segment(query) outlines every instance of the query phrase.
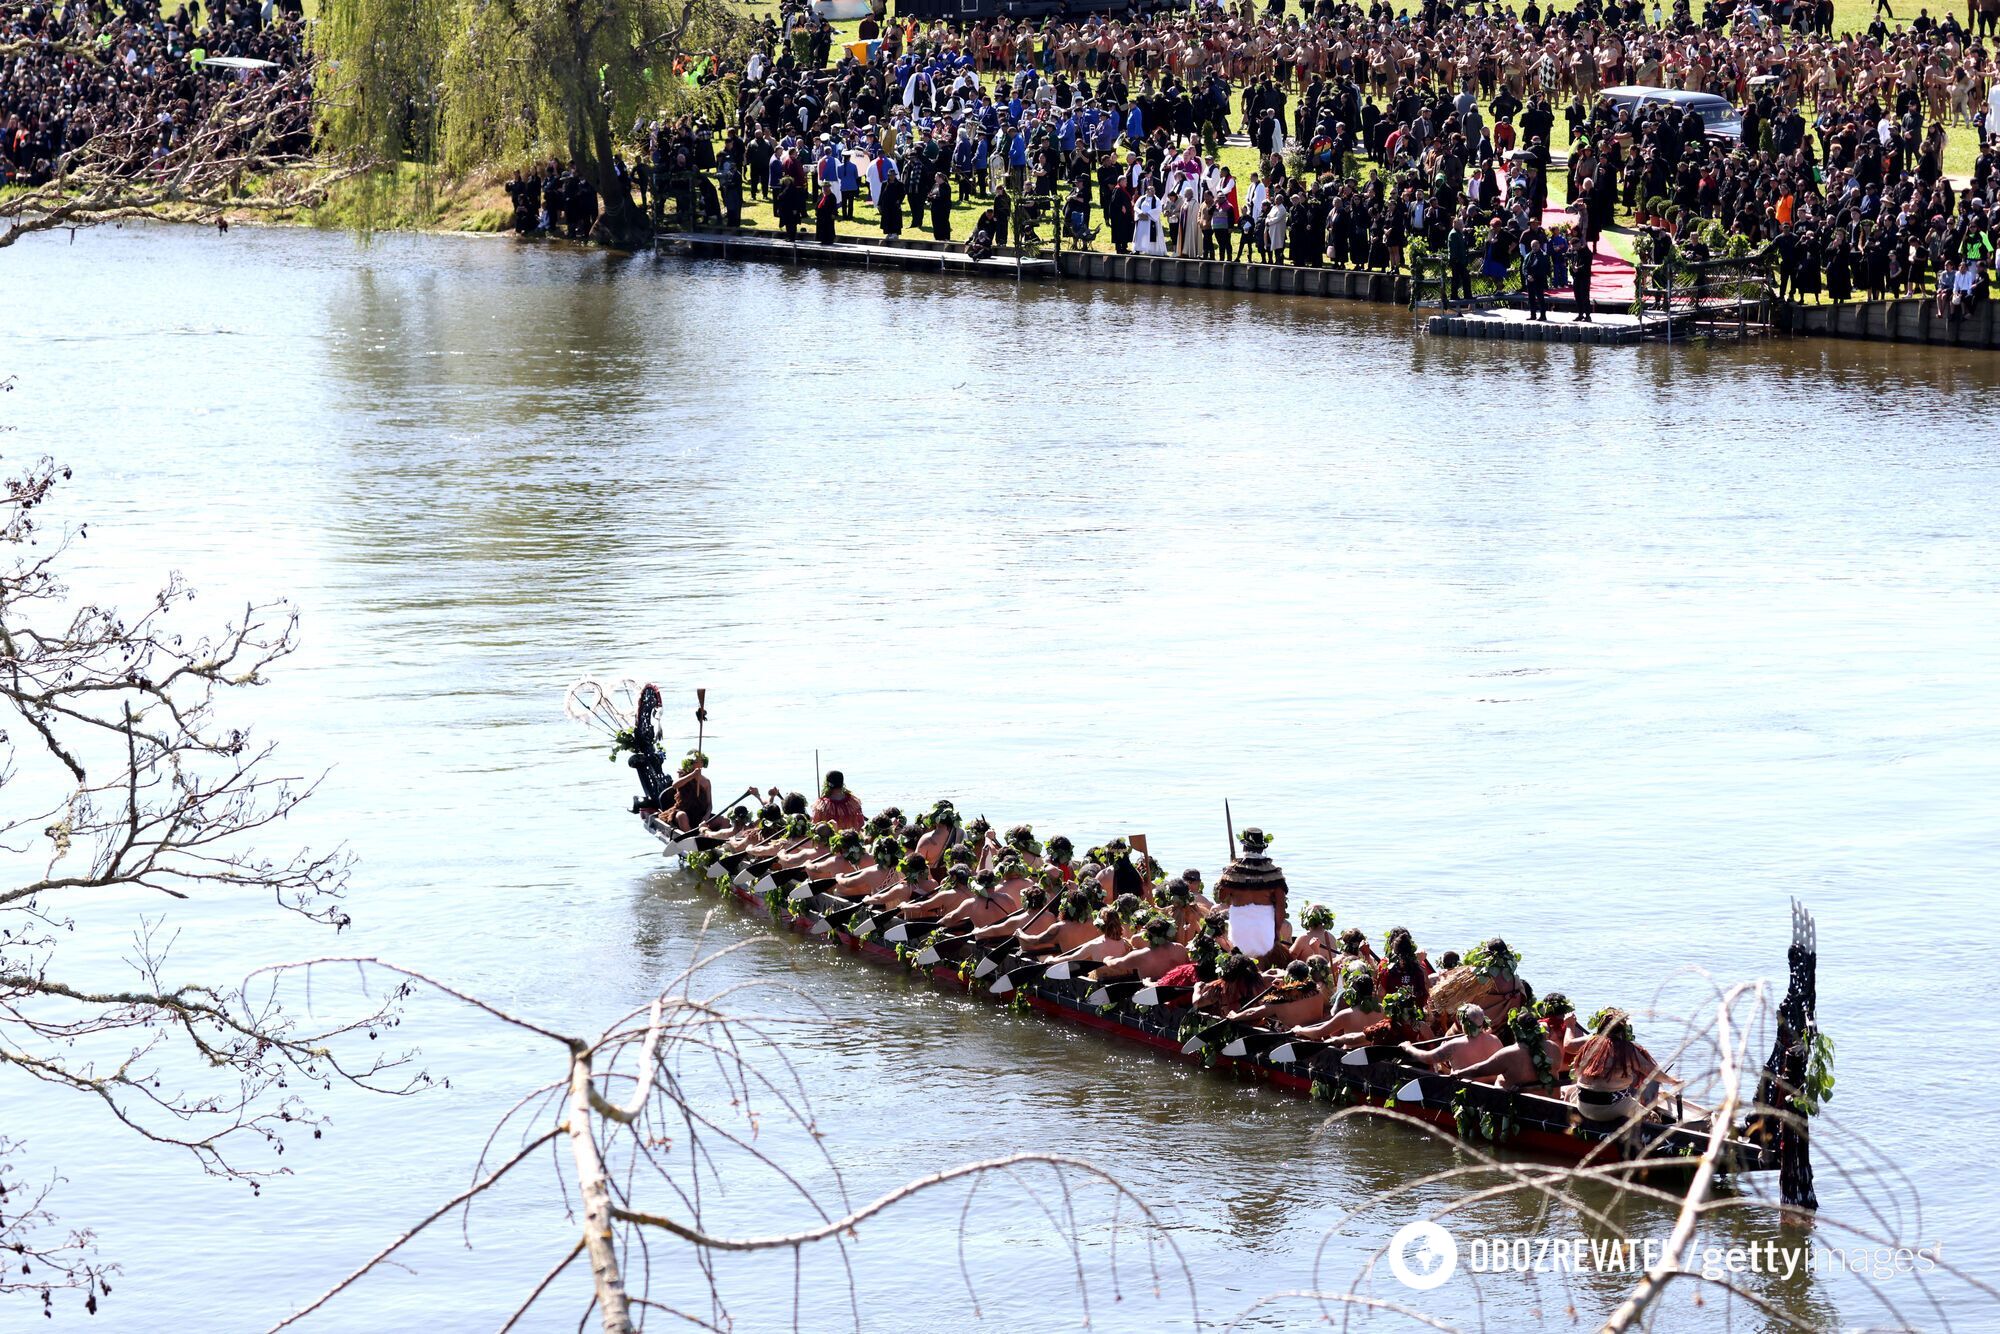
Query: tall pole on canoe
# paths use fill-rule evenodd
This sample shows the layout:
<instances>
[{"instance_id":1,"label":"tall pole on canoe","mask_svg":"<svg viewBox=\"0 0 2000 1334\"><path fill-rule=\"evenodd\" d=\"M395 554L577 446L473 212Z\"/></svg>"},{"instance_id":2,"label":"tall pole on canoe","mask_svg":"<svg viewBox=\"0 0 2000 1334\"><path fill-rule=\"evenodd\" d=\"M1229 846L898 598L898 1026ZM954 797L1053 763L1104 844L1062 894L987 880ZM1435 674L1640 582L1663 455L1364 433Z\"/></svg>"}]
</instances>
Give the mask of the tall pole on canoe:
<instances>
[{"instance_id":1,"label":"tall pole on canoe","mask_svg":"<svg viewBox=\"0 0 2000 1334\"><path fill-rule=\"evenodd\" d=\"M697 755L704 755L705 723L707 715L705 707L705 700L706 692L705 688L698 688L696 692L698 704L695 714L698 725Z\"/></svg>"},{"instance_id":2,"label":"tall pole on canoe","mask_svg":"<svg viewBox=\"0 0 2000 1334\"><path fill-rule=\"evenodd\" d=\"M815 747L815 781L813 789L815 802L821 794L821 779L820 752Z\"/></svg>"},{"instance_id":3,"label":"tall pole on canoe","mask_svg":"<svg viewBox=\"0 0 2000 1334\"><path fill-rule=\"evenodd\" d=\"M1228 848L1224 864L1234 860L1236 855L1236 842L1233 831L1233 820L1228 799L1225 798L1225 820L1228 839Z\"/></svg>"}]
</instances>

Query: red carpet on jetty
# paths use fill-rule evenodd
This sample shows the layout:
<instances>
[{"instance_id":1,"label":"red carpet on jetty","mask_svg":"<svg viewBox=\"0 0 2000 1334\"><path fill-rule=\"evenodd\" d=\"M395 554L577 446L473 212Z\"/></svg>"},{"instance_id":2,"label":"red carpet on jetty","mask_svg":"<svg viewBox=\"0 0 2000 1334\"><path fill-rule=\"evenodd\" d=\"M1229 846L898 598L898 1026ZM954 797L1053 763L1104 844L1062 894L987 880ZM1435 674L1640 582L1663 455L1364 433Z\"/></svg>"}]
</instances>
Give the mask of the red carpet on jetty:
<instances>
[{"instance_id":1,"label":"red carpet on jetty","mask_svg":"<svg viewBox=\"0 0 2000 1334\"><path fill-rule=\"evenodd\" d=\"M1636 292L1636 273L1632 263L1612 250L1601 236L1593 249L1595 261L1592 272L1591 296L1593 305L1615 305L1621 308L1629 307ZM1575 218L1565 207L1545 207L1542 218L1543 228L1551 230L1560 225L1574 226ZM1569 287L1552 288L1550 292L1569 292Z\"/></svg>"}]
</instances>

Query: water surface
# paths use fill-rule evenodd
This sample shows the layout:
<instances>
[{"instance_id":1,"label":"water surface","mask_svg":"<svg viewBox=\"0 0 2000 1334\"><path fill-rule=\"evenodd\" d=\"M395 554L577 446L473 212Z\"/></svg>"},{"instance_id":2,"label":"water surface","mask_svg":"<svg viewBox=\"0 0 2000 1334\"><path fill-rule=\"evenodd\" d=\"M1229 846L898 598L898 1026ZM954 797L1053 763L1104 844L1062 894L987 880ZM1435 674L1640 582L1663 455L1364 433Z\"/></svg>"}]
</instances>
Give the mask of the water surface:
<instances>
[{"instance_id":1,"label":"water surface","mask_svg":"<svg viewBox=\"0 0 2000 1334\"><path fill-rule=\"evenodd\" d=\"M10 316L0 342L14 452L51 451L77 470L59 513L92 526L75 559L78 589L133 599L179 568L217 618L246 599L295 598L305 647L245 708L297 773L332 766L325 791L285 836L353 846L355 928L336 942L245 902L175 906L189 977L337 949L394 957L566 1031L594 1032L679 968L709 906L625 817L630 775L559 714L560 690L583 671L627 671L710 697L717 787L810 785L816 748L873 805L953 796L963 808L1087 841L1144 830L1169 864L1218 868L1222 801L1270 831L1295 890L1372 933L1405 923L1433 950L1505 933L1536 983L1596 1005L1692 1004L1691 963L1724 980L1781 976L1791 895L1821 917L1821 1018L1840 1044L1835 1114L1851 1181L1822 1161L1827 1212L1859 1219L1866 1191L1895 1230L1989 1276L2000 1254L1983 1221L1999 1141L1973 1084L1968 1016L1994 995L1989 881L2000 820L2000 537L1990 405L2000 363L1979 354L1804 341L1715 350L1462 345L1420 338L1397 310L1207 293L989 285L924 276L687 264L473 240L138 229L23 245L5 257ZM1414 1205L1327 1233L1373 1190L1450 1165L1451 1152L1393 1127L1318 1127L1318 1110L917 987L796 942L759 942L720 966L724 979L790 979L826 1009L789 1044L854 1200L963 1159L1034 1148L1088 1156L1165 1210L1207 1317L1224 1319L1270 1291L1346 1281ZM335 1134L292 1150L293 1175L255 1197L115 1134L78 1104L10 1086L5 1119L71 1178L63 1201L126 1269L99 1322L121 1329L262 1328L464 1185L491 1120L561 1061L458 1010L424 1003L403 1030L452 1088L411 1102L331 1096ZM574 1237L544 1172L493 1198L464 1250L455 1227L329 1309L321 1328L495 1328ZM851 1254L868 1329L956 1328L970 1320L954 1238L963 1194L943 1193L873 1222ZM1072 1262L1023 1188L985 1191L965 1243L988 1324L1073 1324ZM1427 1309L1503 1328L1602 1315L1620 1287L1452 1283ZM1105 1228L1088 1251L1095 1327L1184 1327L1186 1287L1131 1269L1114 1301ZM723 1266L739 1329L789 1328L796 1275L784 1256ZM1884 1319L1856 1282L1815 1279L1759 1289L1809 1324ZM139 902L87 914L75 970L112 980ZM743 1176L714 1220L761 1231L811 1222L809 1212ZM802 1328L851 1320L836 1255L806 1261ZM1905 1279L1887 1291L1913 1323L1978 1328L1993 1310L1947 1291L1932 1308ZM658 1291L700 1302L700 1277L663 1252ZM535 1327L572 1329L582 1307L575 1276ZM1705 1328L1717 1311L1678 1295L1661 1327ZM1522 1206L1491 1205L1468 1229L1520 1230ZM757 923L724 911L710 941L747 940ZM1665 1235L1665 1215L1633 1208L1634 1234ZM1287 1328L1307 1313L1281 1304L1254 1323ZM1745 1219L1720 1241L1777 1235Z\"/></svg>"}]
</instances>

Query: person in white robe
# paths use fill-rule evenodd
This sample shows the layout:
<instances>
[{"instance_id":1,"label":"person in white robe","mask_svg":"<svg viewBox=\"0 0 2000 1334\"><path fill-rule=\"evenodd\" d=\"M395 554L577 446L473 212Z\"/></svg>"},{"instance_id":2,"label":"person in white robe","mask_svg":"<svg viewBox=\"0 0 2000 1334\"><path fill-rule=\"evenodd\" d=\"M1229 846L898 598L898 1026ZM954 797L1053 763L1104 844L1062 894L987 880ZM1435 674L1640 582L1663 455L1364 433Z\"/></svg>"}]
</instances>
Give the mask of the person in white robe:
<instances>
[{"instance_id":1,"label":"person in white robe","mask_svg":"<svg viewBox=\"0 0 2000 1334\"><path fill-rule=\"evenodd\" d=\"M1162 221L1162 207L1160 198L1147 188L1134 205L1134 227L1133 252L1140 255L1164 256L1166 252Z\"/></svg>"}]
</instances>

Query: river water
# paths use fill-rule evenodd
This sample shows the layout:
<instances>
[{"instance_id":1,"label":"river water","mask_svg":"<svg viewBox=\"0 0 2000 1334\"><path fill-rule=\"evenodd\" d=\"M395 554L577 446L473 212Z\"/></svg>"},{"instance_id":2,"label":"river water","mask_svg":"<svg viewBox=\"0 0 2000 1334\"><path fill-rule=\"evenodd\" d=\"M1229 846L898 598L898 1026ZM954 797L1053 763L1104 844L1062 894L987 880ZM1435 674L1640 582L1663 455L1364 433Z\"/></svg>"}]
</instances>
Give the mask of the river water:
<instances>
[{"instance_id":1,"label":"river water","mask_svg":"<svg viewBox=\"0 0 2000 1334\"><path fill-rule=\"evenodd\" d=\"M5 255L9 453L52 452L76 469L55 513L91 527L71 571L79 592L133 600L178 568L216 619L244 600L289 596L303 611L303 651L237 709L326 788L282 837L352 846L354 927L337 940L248 902L175 905L176 965L192 979L330 951L393 957L565 1032L596 1032L681 967L710 907L626 816L630 775L559 711L563 686L588 670L648 676L682 709L708 687L718 795L841 766L869 806L934 799L1086 842L1143 830L1169 864L1219 868L1223 803L1271 832L1294 889L1374 934L1401 922L1433 951L1506 934L1543 990L1688 1013L1714 979L1782 978L1791 895L1819 914L1821 1019L1840 1047L1820 1156L1825 1213L1923 1244L1991 1279L2000 1251L1985 1224L2000 1150L1970 1037L1994 991L1990 884L2000 820L2000 443L1990 413L2000 362L1978 354L1804 341L1715 350L1463 346L1416 337L1402 312L1219 294L1052 287L630 259L484 240L136 229L29 243ZM785 1039L853 1201L952 1163L1022 1149L1086 1156L1164 1212L1179 1252L1154 1280L1127 1210L1115 1283L1101 1195L1079 1202L1093 1326L1157 1331L1230 1318L1271 1292L1347 1284L1394 1227L1454 1195L1442 1184L1350 1221L1370 1192L1452 1166L1453 1151L1396 1126L1320 1125L1319 1109L911 985L800 942L758 941L715 966L719 981L789 981L825 1010ZM323 1093L333 1132L292 1146L289 1175L255 1196L117 1134L91 1108L7 1082L3 1127L69 1178L59 1202L124 1268L97 1323L128 1330L263 1328L465 1185L491 1123L520 1094L563 1073L561 1057L452 1006L420 1000L401 1031L452 1086L408 1101ZM970 1327L959 1250L987 1325L1051 1329L1080 1321L1074 1260L1024 1182L1000 1182L973 1201L949 1188L873 1220L848 1251L862 1324L873 1331ZM475 1213L468 1251L455 1224L328 1308L319 1329L496 1328L575 1237L545 1166ZM737 1329L792 1327L853 1324L840 1257L829 1251L723 1265ZM1459 1277L1417 1303L1440 1318L1507 1329L1603 1316L1625 1281ZM715 1226L765 1232L812 1222L810 1210L735 1159L709 1187ZM1824 1273L1751 1286L1812 1327L1890 1319L1859 1279ZM1914 1325L1993 1328L1990 1300L1896 1276L1879 1287ZM140 900L85 909L66 967L113 983ZM655 1246L656 1295L710 1311L686 1254ZM588 1282L573 1270L527 1323L574 1329ZM1503 1201L1464 1215L1461 1236L1523 1233L1529 1207ZM1673 1293L1660 1328L1714 1327L1723 1297ZM1253 1311L1251 1327L1292 1328L1314 1312L1295 1299ZM1748 1215L1709 1236L1742 1245L1783 1235ZM811 1186L831 1188L796 1137L771 1133ZM1628 1206L1623 1230L1663 1238L1669 1213ZM720 911L708 942L752 940L756 922ZM1408 1297L1385 1273L1363 1291Z\"/></svg>"}]
</instances>

